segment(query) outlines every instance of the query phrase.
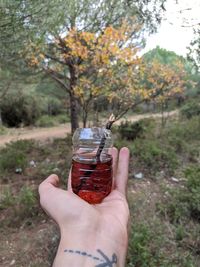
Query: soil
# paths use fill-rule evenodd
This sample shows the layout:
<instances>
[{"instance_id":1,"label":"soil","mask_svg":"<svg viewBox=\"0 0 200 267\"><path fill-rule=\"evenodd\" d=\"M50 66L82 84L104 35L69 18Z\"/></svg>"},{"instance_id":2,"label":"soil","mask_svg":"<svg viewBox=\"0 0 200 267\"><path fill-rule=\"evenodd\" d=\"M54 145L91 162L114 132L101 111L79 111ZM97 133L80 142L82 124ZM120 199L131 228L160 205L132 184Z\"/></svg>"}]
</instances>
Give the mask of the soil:
<instances>
[{"instance_id":1,"label":"soil","mask_svg":"<svg viewBox=\"0 0 200 267\"><path fill-rule=\"evenodd\" d=\"M33 139L41 141L45 141L49 139L60 138L64 138L71 131L71 127L69 123L53 127L45 128L21 128L15 129L17 128L10 129L8 133L0 136L0 146L4 146L7 142L8 143L12 141L15 141L23 139ZM134 122L144 118L158 118L162 116L162 114L160 113L155 113L153 114L149 113L147 114L142 114L131 116L127 116L127 120ZM178 114L177 110L169 112L165 112L164 115L165 117L172 116ZM120 120L115 123L115 124L119 125L124 119L120 119Z\"/></svg>"}]
</instances>

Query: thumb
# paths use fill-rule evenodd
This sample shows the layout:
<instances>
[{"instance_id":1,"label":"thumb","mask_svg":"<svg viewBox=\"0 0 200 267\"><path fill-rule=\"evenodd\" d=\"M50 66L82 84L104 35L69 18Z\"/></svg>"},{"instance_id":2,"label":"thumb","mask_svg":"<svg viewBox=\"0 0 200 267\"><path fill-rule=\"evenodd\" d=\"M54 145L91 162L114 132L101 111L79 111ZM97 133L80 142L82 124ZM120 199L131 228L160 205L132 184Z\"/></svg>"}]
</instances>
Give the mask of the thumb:
<instances>
[{"instance_id":1,"label":"thumb","mask_svg":"<svg viewBox=\"0 0 200 267\"><path fill-rule=\"evenodd\" d=\"M39 186L39 194L42 194L43 190L47 189L48 188L58 187L59 183L59 179L57 175L55 174L53 174L51 175L42 182Z\"/></svg>"}]
</instances>

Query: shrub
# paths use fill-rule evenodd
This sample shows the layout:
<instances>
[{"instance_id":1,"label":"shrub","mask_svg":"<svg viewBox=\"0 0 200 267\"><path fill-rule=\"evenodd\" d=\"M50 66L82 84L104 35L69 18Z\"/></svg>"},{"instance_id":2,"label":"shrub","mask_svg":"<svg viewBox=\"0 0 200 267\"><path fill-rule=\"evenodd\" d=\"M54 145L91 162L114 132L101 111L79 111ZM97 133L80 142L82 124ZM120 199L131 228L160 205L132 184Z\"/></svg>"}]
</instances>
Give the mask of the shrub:
<instances>
[{"instance_id":1,"label":"shrub","mask_svg":"<svg viewBox=\"0 0 200 267\"><path fill-rule=\"evenodd\" d=\"M121 123L119 127L119 132L122 139L133 140L134 140L137 138L139 138L144 137L144 133L149 132L152 130L154 124L152 119L143 119L141 120L136 122L132 122L126 121Z\"/></svg>"},{"instance_id":2,"label":"shrub","mask_svg":"<svg viewBox=\"0 0 200 267\"><path fill-rule=\"evenodd\" d=\"M7 128L3 126L0 126L0 135L3 135L7 133Z\"/></svg>"},{"instance_id":3,"label":"shrub","mask_svg":"<svg viewBox=\"0 0 200 267\"><path fill-rule=\"evenodd\" d=\"M177 155L176 154L172 147L168 146L164 146L160 141L156 139L150 140L143 140L137 139L131 146L131 153L137 157L138 157L140 163L148 167L150 172L153 171L158 170L162 168L167 168L171 171L172 171L177 167L178 163Z\"/></svg>"},{"instance_id":4,"label":"shrub","mask_svg":"<svg viewBox=\"0 0 200 267\"><path fill-rule=\"evenodd\" d=\"M35 126L40 127L49 127L56 126L58 124L55 120L54 117L51 117L47 115L45 115L41 116L35 123Z\"/></svg>"},{"instance_id":5,"label":"shrub","mask_svg":"<svg viewBox=\"0 0 200 267\"><path fill-rule=\"evenodd\" d=\"M33 149L34 143L32 140L19 140L19 141L8 143L5 148L1 149L0 158L0 168L1 172L10 171L15 171L16 168L20 168L23 170L27 164L27 153Z\"/></svg>"},{"instance_id":6,"label":"shrub","mask_svg":"<svg viewBox=\"0 0 200 267\"><path fill-rule=\"evenodd\" d=\"M200 138L199 131L200 133L200 117L195 116L188 121L178 122L169 125L164 134L171 145L176 145L176 141L178 141L181 145L182 146L184 142L199 140Z\"/></svg>"},{"instance_id":7,"label":"shrub","mask_svg":"<svg viewBox=\"0 0 200 267\"><path fill-rule=\"evenodd\" d=\"M18 127L21 125L26 125L24 126L32 125L36 120L41 113L41 109L39 104L37 98L30 95L26 95L22 93L21 93L17 95L12 94L8 94L6 98L2 102L0 107L1 109L2 116L2 120L4 124L10 127Z\"/></svg>"},{"instance_id":8,"label":"shrub","mask_svg":"<svg viewBox=\"0 0 200 267\"><path fill-rule=\"evenodd\" d=\"M34 215L35 215L35 209L37 205L37 200L36 193L31 187L27 186L23 186L17 198L17 201L20 208L19 207L19 212L22 217L30 217Z\"/></svg>"},{"instance_id":9,"label":"shrub","mask_svg":"<svg viewBox=\"0 0 200 267\"><path fill-rule=\"evenodd\" d=\"M200 220L200 167L198 166L193 166L195 167L190 167L185 170L185 176L187 180L184 187L182 188L177 188L170 191L169 192L169 200L163 204L163 205L162 209L158 209L162 211L162 214L165 208L166 212L166 213L169 217L171 222L176 223L180 223L181 221L185 221L189 219L192 219L199 222Z\"/></svg>"},{"instance_id":10,"label":"shrub","mask_svg":"<svg viewBox=\"0 0 200 267\"><path fill-rule=\"evenodd\" d=\"M62 113L64 109L64 106L60 100L56 98L49 97L46 102L46 110L44 110L45 114L48 114L50 116L55 116Z\"/></svg>"},{"instance_id":11,"label":"shrub","mask_svg":"<svg viewBox=\"0 0 200 267\"><path fill-rule=\"evenodd\" d=\"M7 209L6 215L2 221L0 228L1 227L7 226L12 227L19 227L19 225L28 225L32 224L32 218L37 215L39 211L38 206L38 201L36 191L29 186L23 186L20 191L16 194L15 195L9 190L6 192L4 192L4 196L0 202L0 209L5 209L11 207L10 209Z\"/></svg>"},{"instance_id":12,"label":"shrub","mask_svg":"<svg viewBox=\"0 0 200 267\"><path fill-rule=\"evenodd\" d=\"M56 120L57 120L59 124L61 124L65 123L70 122L70 119L67 114L61 114L57 116L56 115Z\"/></svg>"},{"instance_id":13,"label":"shrub","mask_svg":"<svg viewBox=\"0 0 200 267\"><path fill-rule=\"evenodd\" d=\"M151 226L147 223L143 222L140 222L132 224L131 228L131 232L129 242L129 251L127 259L128 263L127 267L128 266L136 266L145 267L164 266L160 263L162 263L163 255L162 256L159 249L162 244L163 240L163 238L161 235L161 229L160 225L156 227L155 228L152 224Z\"/></svg>"},{"instance_id":14,"label":"shrub","mask_svg":"<svg viewBox=\"0 0 200 267\"><path fill-rule=\"evenodd\" d=\"M5 209L14 204L14 200L15 200L11 191L10 188L7 188L3 190L0 200L0 210L3 209Z\"/></svg>"},{"instance_id":15,"label":"shrub","mask_svg":"<svg viewBox=\"0 0 200 267\"><path fill-rule=\"evenodd\" d=\"M182 116L188 118L186 119L190 119L194 116L200 116L200 104L197 102L193 101L193 102L188 103L181 108L181 114Z\"/></svg>"},{"instance_id":16,"label":"shrub","mask_svg":"<svg viewBox=\"0 0 200 267\"><path fill-rule=\"evenodd\" d=\"M17 141L8 143L5 148L6 149L14 150L18 150L25 153L31 152L35 146L35 141L33 140L19 140Z\"/></svg>"},{"instance_id":17,"label":"shrub","mask_svg":"<svg viewBox=\"0 0 200 267\"><path fill-rule=\"evenodd\" d=\"M24 169L24 166L25 168L27 162L26 159L26 155L24 152L13 150L7 149L9 150L3 149L1 150L0 161L0 170L3 171L9 171L7 170L15 171L16 168L20 168Z\"/></svg>"}]
</instances>

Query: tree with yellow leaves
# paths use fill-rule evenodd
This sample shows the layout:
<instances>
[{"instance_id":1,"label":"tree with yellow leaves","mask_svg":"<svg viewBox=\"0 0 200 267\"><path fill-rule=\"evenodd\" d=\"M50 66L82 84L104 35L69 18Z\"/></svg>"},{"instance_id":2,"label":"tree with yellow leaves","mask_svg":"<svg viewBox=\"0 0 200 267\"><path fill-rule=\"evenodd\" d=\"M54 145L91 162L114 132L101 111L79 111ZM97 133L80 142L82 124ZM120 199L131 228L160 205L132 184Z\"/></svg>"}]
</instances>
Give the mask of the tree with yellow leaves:
<instances>
[{"instance_id":1,"label":"tree with yellow leaves","mask_svg":"<svg viewBox=\"0 0 200 267\"><path fill-rule=\"evenodd\" d=\"M71 117L72 133L78 126L78 107L81 107L83 125L86 126L88 111L95 98L104 95L111 99L112 97L112 92L119 91L119 86L124 86L124 80L127 84L125 88L130 87L130 82L133 82L132 70L140 64L140 60L137 56L137 50L136 46L129 42L130 38L130 34L133 30L132 26L131 31L125 22L120 27L114 28L110 26L106 27L101 33L81 32L75 29L70 30L63 38L59 37L55 38L45 47L30 43L25 52L28 64L33 67L41 68L64 88L69 95L71 112ZM139 26L135 26L135 31L139 31Z\"/></svg>"},{"instance_id":2,"label":"tree with yellow leaves","mask_svg":"<svg viewBox=\"0 0 200 267\"><path fill-rule=\"evenodd\" d=\"M182 66L177 64L176 70L161 64L155 61L150 64L146 64L142 59L137 56L138 50L137 46L132 42L130 42L130 36L133 30L133 25L131 28L124 22L120 27L116 28L109 26L99 33L79 31L74 28L68 32L65 36L53 38L46 48L35 44L30 44L27 49L27 58L29 65L41 68L64 88L69 95L71 114L71 119L72 133L78 126L78 112L82 115L83 126L86 127L88 113L94 100L103 95L111 102L117 103L118 107L116 117L119 118L131 108L146 100L157 97L159 95L165 96L170 93L172 94L172 90L182 90L183 86L183 81L182 77L184 73ZM135 33L141 29L135 21Z\"/></svg>"}]
</instances>

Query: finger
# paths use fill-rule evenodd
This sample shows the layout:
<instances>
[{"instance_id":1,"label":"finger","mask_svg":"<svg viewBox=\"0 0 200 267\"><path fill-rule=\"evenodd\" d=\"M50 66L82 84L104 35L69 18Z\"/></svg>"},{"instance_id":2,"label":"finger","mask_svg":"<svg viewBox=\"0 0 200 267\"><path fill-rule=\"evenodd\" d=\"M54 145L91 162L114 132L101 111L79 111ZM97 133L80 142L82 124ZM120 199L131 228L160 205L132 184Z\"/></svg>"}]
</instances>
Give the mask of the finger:
<instances>
[{"instance_id":1,"label":"finger","mask_svg":"<svg viewBox=\"0 0 200 267\"><path fill-rule=\"evenodd\" d=\"M125 195L126 195L126 190L128 178L129 159L130 156L129 149L125 147L124 147L120 150L119 154L119 158L118 163L117 173L115 182L115 186L118 191Z\"/></svg>"},{"instance_id":2,"label":"finger","mask_svg":"<svg viewBox=\"0 0 200 267\"><path fill-rule=\"evenodd\" d=\"M115 147L113 147L110 152L110 153L112 156L112 161L113 159L112 163L113 173L113 177L117 176L116 175L117 168L118 154L118 149Z\"/></svg>"},{"instance_id":3,"label":"finger","mask_svg":"<svg viewBox=\"0 0 200 267\"><path fill-rule=\"evenodd\" d=\"M68 178L68 182L67 189L70 191L72 191L71 178L71 168L69 174Z\"/></svg>"},{"instance_id":4,"label":"finger","mask_svg":"<svg viewBox=\"0 0 200 267\"><path fill-rule=\"evenodd\" d=\"M55 174L53 174L51 175L42 182L39 186L39 193L40 195L43 191L44 190L48 188L53 188L58 187L59 183L59 179L57 175Z\"/></svg>"}]
</instances>

